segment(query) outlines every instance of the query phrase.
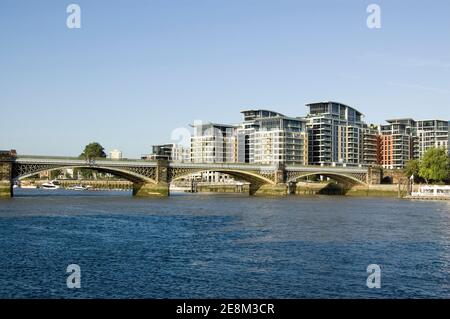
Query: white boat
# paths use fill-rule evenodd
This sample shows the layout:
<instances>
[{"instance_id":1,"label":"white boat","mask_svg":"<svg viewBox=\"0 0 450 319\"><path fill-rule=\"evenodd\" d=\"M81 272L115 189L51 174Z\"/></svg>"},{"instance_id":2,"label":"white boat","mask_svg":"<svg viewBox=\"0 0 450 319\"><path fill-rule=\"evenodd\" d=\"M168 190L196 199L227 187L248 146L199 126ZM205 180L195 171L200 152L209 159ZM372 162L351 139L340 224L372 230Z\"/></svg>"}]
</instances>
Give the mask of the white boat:
<instances>
[{"instance_id":1,"label":"white boat","mask_svg":"<svg viewBox=\"0 0 450 319\"><path fill-rule=\"evenodd\" d=\"M83 185L79 184L81 185L76 185L68 188L66 189L73 190L79 190L77 191L84 190L88 190L94 188L90 185Z\"/></svg>"},{"instance_id":2,"label":"white boat","mask_svg":"<svg viewBox=\"0 0 450 319\"><path fill-rule=\"evenodd\" d=\"M76 185L67 189L74 190L87 190L88 188L87 186L81 185Z\"/></svg>"},{"instance_id":3,"label":"white boat","mask_svg":"<svg viewBox=\"0 0 450 319\"><path fill-rule=\"evenodd\" d=\"M35 185L20 185L20 188L25 189L35 189L38 187Z\"/></svg>"},{"instance_id":4,"label":"white boat","mask_svg":"<svg viewBox=\"0 0 450 319\"><path fill-rule=\"evenodd\" d=\"M173 192L186 192L191 190L191 187L181 186L176 186L171 184L169 188L170 191Z\"/></svg>"},{"instance_id":5,"label":"white boat","mask_svg":"<svg viewBox=\"0 0 450 319\"><path fill-rule=\"evenodd\" d=\"M49 181L51 182L43 183L41 186L41 188L46 189L59 189L60 187L59 183L56 181Z\"/></svg>"},{"instance_id":6,"label":"white boat","mask_svg":"<svg viewBox=\"0 0 450 319\"><path fill-rule=\"evenodd\" d=\"M450 199L450 185L425 185L419 187L419 191L417 192L412 192L410 196L415 197L422 198L420 197L435 198L445 198Z\"/></svg>"}]
</instances>

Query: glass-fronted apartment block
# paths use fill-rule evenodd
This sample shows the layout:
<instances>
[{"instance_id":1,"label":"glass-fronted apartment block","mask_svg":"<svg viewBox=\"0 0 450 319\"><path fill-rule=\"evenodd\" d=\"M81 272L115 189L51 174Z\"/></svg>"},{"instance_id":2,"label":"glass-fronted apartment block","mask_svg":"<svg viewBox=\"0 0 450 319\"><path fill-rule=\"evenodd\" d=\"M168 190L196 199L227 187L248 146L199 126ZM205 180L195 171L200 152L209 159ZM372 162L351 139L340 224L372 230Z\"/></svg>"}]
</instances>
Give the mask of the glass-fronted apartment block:
<instances>
[{"instance_id":1,"label":"glass-fronted apartment block","mask_svg":"<svg viewBox=\"0 0 450 319\"><path fill-rule=\"evenodd\" d=\"M450 154L449 143L450 136L449 133L449 122L442 120L420 120L416 122L417 148L417 157L421 158L427 149L434 147L442 147L446 149L448 154Z\"/></svg>"},{"instance_id":2,"label":"glass-fronted apartment block","mask_svg":"<svg viewBox=\"0 0 450 319\"><path fill-rule=\"evenodd\" d=\"M267 110L259 109L257 110L248 110L240 112L244 115L244 120L241 124L237 131L238 155L238 161L244 163L254 163L254 144L251 140L254 133L260 129L260 125L259 120L266 118L271 118L275 117L284 116L282 114Z\"/></svg>"},{"instance_id":3,"label":"glass-fronted apartment block","mask_svg":"<svg viewBox=\"0 0 450 319\"><path fill-rule=\"evenodd\" d=\"M190 151L189 147L185 147L181 145L173 143L166 144L152 145L152 154L142 156L142 159L147 159L151 160L160 159L165 159L177 162L190 162Z\"/></svg>"},{"instance_id":4,"label":"glass-fronted apartment block","mask_svg":"<svg viewBox=\"0 0 450 319\"><path fill-rule=\"evenodd\" d=\"M363 134L362 153L361 151L362 157L362 163L369 165L377 165L381 163L381 140L379 134L379 127L375 125L368 125L363 128Z\"/></svg>"},{"instance_id":5,"label":"glass-fronted apartment block","mask_svg":"<svg viewBox=\"0 0 450 319\"><path fill-rule=\"evenodd\" d=\"M232 125L209 123L193 124L194 129L194 133L191 137L190 157L191 162L202 163L214 163L237 162L237 139L236 132L237 126Z\"/></svg>"},{"instance_id":6,"label":"glass-fronted apartment block","mask_svg":"<svg viewBox=\"0 0 450 319\"><path fill-rule=\"evenodd\" d=\"M244 115L244 121L238 131L238 158L240 162L264 164L276 164L303 165L307 165L307 143L306 124L304 119L287 117L282 114L266 110L248 110L242 112Z\"/></svg>"},{"instance_id":7,"label":"glass-fronted apartment block","mask_svg":"<svg viewBox=\"0 0 450 319\"><path fill-rule=\"evenodd\" d=\"M410 118L398 119L387 120L387 125L381 125L381 144L382 164L384 168L389 168L400 169L405 167L407 161L413 159L420 159L429 148L436 147L444 147L450 155L449 144L449 125L448 121L440 120L420 120L416 121Z\"/></svg>"},{"instance_id":8,"label":"glass-fronted apartment block","mask_svg":"<svg viewBox=\"0 0 450 319\"><path fill-rule=\"evenodd\" d=\"M359 164L362 162L363 140L363 128L365 124L362 119L364 114L347 105L337 102L327 101L325 102L312 103L305 105L310 109L307 116L308 150L308 163L314 165Z\"/></svg>"},{"instance_id":9,"label":"glass-fronted apartment block","mask_svg":"<svg viewBox=\"0 0 450 319\"><path fill-rule=\"evenodd\" d=\"M380 126L381 140L381 165L387 169L403 169L407 161L413 159L415 156L416 143L415 134L415 121L411 119L395 119L391 120L386 120L388 124Z\"/></svg>"},{"instance_id":10,"label":"glass-fronted apartment block","mask_svg":"<svg viewBox=\"0 0 450 319\"><path fill-rule=\"evenodd\" d=\"M190 147L186 147L182 145L176 144L172 144L172 150L171 159L176 162L190 162Z\"/></svg>"}]
</instances>

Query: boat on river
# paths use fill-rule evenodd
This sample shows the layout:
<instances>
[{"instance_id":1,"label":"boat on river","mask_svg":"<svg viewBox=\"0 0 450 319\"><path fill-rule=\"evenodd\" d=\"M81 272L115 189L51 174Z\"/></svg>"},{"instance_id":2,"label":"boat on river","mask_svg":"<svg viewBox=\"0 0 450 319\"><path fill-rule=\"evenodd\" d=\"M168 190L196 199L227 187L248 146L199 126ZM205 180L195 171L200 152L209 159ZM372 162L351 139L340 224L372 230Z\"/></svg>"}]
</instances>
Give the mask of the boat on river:
<instances>
[{"instance_id":1,"label":"boat on river","mask_svg":"<svg viewBox=\"0 0 450 319\"><path fill-rule=\"evenodd\" d=\"M44 183L41 185L42 190L43 189L51 189L51 190L55 189L59 189L60 187L60 186L59 182L55 181L52 181Z\"/></svg>"},{"instance_id":2,"label":"boat on river","mask_svg":"<svg viewBox=\"0 0 450 319\"><path fill-rule=\"evenodd\" d=\"M443 200L450 200L450 185L422 185L424 186L420 186L417 192L412 192L410 196L408 196L408 198L415 199L420 199Z\"/></svg>"},{"instance_id":3,"label":"boat on river","mask_svg":"<svg viewBox=\"0 0 450 319\"><path fill-rule=\"evenodd\" d=\"M86 185L76 185L72 187L67 188L70 190L76 190L80 191L83 190L87 190L92 189L92 186L88 185L84 186Z\"/></svg>"}]
</instances>

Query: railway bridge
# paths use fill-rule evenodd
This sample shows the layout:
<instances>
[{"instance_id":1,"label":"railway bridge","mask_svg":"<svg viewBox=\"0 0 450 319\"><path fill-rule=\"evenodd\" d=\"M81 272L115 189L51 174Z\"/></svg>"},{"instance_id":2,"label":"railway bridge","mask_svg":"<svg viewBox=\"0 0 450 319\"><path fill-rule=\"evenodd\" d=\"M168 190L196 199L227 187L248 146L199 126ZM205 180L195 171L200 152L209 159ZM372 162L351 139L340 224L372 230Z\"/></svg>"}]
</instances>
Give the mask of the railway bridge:
<instances>
[{"instance_id":1,"label":"railway bridge","mask_svg":"<svg viewBox=\"0 0 450 319\"><path fill-rule=\"evenodd\" d=\"M313 175L319 175L330 178L351 188L354 185L380 184L380 175L379 171L369 167L347 167L313 166L265 165L242 163L183 163L164 160L134 160L126 159L120 160L102 159L86 159L52 156L36 156L18 155L13 151L0 151L0 197L8 198L13 196L13 184L15 180L20 180L42 172L70 168L90 169L115 175L131 181L133 185L133 195L144 197L162 197L169 196L169 186L171 182L177 179L185 178L192 174L207 171L213 171L228 174L236 178L250 183L250 195L264 194L269 195L285 195L298 180Z\"/></svg>"}]
</instances>

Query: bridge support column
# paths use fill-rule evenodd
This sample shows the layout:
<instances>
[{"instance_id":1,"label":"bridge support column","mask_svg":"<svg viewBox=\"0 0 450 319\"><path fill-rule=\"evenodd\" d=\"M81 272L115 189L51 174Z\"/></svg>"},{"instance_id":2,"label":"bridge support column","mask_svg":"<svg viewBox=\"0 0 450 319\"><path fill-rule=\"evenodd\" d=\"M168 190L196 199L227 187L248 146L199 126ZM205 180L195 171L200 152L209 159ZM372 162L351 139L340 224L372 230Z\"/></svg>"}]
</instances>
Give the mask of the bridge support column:
<instances>
[{"instance_id":1,"label":"bridge support column","mask_svg":"<svg viewBox=\"0 0 450 319\"><path fill-rule=\"evenodd\" d=\"M10 198L13 197L13 193L12 184L10 181L2 181L4 180L0 181L0 199Z\"/></svg>"},{"instance_id":2,"label":"bridge support column","mask_svg":"<svg viewBox=\"0 0 450 319\"><path fill-rule=\"evenodd\" d=\"M157 162L156 183L143 182L141 183L133 183L133 196L142 197L165 197L169 196L168 168L168 161L164 159L159 159Z\"/></svg>"},{"instance_id":3,"label":"bridge support column","mask_svg":"<svg viewBox=\"0 0 450 319\"><path fill-rule=\"evenodd\" d=\"M383 173L382 169L377 167L369 167L368 170L367 179L366 183L369 184L381 184L382 177Z\"/></svg>"},{"instance_id":4,"label":"bridge support column","mask_svg":"<svg viewBox=\"0 0 450 319\"><path fill-rule=\"evenodd\" d=\"M12 172L13 168L12 167L14 158L13 158L12 151L10 152L0 153L0 199L5 198L11 198L13 195L13 191Z\"/></svg>"},{"instance_id":5,"label":"bridge support column","mask_svg":"<svg viewBox=\"0 0 450 319\"><path fill-rule=\"evenodd\" d=\"M296 194L297 188L297 183L295 182L289 182L287 185L287 194Z\"/></svg>"},{"instance_id":6,"label":"bridge support column","mask_svg":"<svg viewBox=\"0 0 450 319\"><path fill-rule=\"evenodd\" d=\"M169 195L169 184L167 183L162 183L162 182L157 184L149 183L134 183L133 186L133 193L132 191L133 196L140 197L157 197L157 198L170 196Z\"/></svg>"},{"instance_id":7,"label":"bridge support column","mask_svg":"<svg viewBox=\"0 0 450 319\"><path fill-rule=\"evenodd\" d=\"M261 196L282 196L287 195L288 191L288 186L285 184L277 184L273 185L271 184L257 185L251 184L250 187L249 193L250 195Z\"/></svg>"}]
</instances>

